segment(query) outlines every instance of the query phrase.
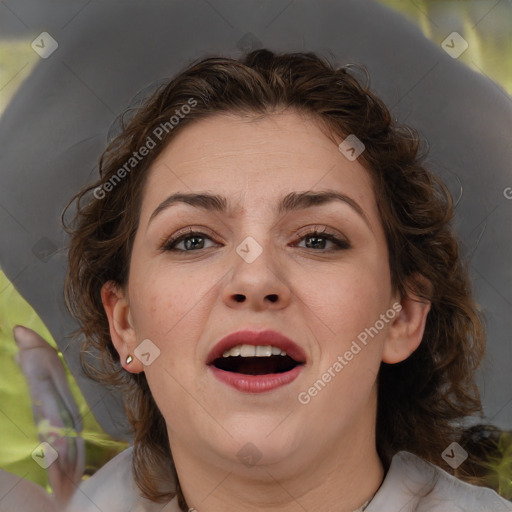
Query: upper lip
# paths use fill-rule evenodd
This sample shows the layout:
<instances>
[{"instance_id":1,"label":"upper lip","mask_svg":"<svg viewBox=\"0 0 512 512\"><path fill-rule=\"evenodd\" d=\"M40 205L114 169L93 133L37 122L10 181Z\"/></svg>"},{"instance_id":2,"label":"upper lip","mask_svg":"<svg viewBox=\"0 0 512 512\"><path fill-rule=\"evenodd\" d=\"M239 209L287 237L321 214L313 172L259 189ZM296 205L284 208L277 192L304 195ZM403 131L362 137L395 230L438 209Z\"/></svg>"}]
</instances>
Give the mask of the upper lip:
<instances>
[{"instance_id":1,"label":"upper lip","mask_svg":"<svg viewBox=\"0 0 512 512\"><path fill-rule=\"evenodd\" d=\"M263 331L240 330L229 334L221 339L211 350L208 355L206 365L212 364L215 359L221 357L224 352L237 345L259 345L266 346L271 345L285 351L293 359L300 364L306 362L306 355L303 349L293 341L277 331L268 329Z\"/></svg>"}]
</instances>

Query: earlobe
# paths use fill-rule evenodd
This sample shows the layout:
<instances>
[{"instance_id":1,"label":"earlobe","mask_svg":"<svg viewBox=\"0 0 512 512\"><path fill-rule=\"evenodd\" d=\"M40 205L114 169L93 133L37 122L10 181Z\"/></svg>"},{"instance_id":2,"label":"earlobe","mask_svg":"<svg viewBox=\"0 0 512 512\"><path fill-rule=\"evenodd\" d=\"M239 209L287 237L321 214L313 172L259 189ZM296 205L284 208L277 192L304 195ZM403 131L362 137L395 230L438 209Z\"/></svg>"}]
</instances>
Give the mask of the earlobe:
<instances>
[{"instance_id":1,"label":"earlobe","mask_svg":"<svg viewBox=\"0 0 512 512\"><path fill-rule=\"evenodd\" d=\"M102 286L101 293L101 297L104 308L108 318L110 334L113 344L119 355L121 363L126 370L132 373L138 373L143 370L142 364L137 358L133 358L132 354L137 345L137 341L130 310L130 305L123 291L117 284L112 281L108 281ZM128 363L130 356L133 359Z\"/></svg>"},{"instance_id":2,"label":"earlobe","mask_svg":"<svg viewBox=\"0 0 512 512\"><path fill-rule=\"evenodd\" d=\"M401 298L400 303L401 307L388 331L382 356L382 361L389 364L394 364L405 360L417 349L422 340L425 328L427 316L431 307L431 302L417 295L411 294ZM415 278L419 280L426 289L430 289L430 282L421 276Z\"/></svg>"}]
</instances>

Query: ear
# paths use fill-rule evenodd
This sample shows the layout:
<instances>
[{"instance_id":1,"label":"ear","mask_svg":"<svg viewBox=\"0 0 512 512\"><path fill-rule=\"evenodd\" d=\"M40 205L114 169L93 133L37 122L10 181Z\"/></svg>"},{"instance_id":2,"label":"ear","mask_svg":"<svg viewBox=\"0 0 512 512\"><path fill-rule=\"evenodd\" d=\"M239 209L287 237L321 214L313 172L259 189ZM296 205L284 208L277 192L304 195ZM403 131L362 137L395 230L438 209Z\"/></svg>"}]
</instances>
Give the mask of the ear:
<instances>
[{"instance_id":1,"label":"ear","mask_svg":"<svg viewBox=\"0 0 512 512\"><path fill-rule=\"evenodd\" d=\"M111 338L114 346L119 354L121 363L124 369L132 373L138 373L143 371L143 366L140 360L134 356L134 351L137 346L137 339L132 320L129 303L123 290L117 284L112 281L108 281L101 287L101 299L108 318ZM130 354L133 358L132 362L128 365L125 361Z\"/></svg>"},{"instance_id":2,"label":"ear","mask_svg":"<svg viewBox=\"0 0 512 512\"><path fill-rule=\"evenodd\" d=\"M393 309L398 312L388 331L383 353L382 357L382 361L389 364L394 364L405 360L417 349L421 342L424 332L427 316L431 306L430 302L412 293L395 302ZM430 295L431 284L423 275L416 274L415 278Z\"/></svg>"}]
</instances>

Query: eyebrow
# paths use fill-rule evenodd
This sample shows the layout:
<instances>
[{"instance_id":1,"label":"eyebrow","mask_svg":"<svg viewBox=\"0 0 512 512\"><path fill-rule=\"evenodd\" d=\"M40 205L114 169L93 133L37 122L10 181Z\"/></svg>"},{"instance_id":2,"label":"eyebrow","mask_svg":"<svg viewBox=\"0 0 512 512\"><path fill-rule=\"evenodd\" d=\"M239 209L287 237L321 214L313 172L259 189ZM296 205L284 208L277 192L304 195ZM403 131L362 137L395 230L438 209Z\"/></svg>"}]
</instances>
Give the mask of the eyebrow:
<instances>
[{"instance_id":1,"label":"eyebrow","mask_svg":"<svg viewBox=\"0 0 512 512\"><path fill-rule=\"evenodd\" d=\"M284 196L280 201L277 207L277 213L281 215L289 212L327 204L335 201L339 201L349 205L365 222L372 231L370 223L364 211L357 202L350 197L344 194L334 190L327 190L325 191L317 191L291 192ZM208 211L223 213L227 212L228 208L228 200L224 196L208 193L175 193L168 197L158 205L151 215L147 225L161 212L178 203L183 203Z\"/></svg>"}]
</instances>

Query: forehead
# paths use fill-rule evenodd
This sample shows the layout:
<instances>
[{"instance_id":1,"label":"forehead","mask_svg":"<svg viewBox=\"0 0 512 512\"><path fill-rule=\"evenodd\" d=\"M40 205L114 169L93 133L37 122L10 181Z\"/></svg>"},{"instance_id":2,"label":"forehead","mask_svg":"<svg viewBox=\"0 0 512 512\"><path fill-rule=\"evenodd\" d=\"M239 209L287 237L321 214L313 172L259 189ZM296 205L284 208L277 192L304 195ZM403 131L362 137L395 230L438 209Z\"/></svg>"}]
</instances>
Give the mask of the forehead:
<instances>
[{"instance_id":1,"label":"forehead","mask_svg":"<svg viewBox=\"0 0 512 512\"><path fill-rule=\"evenodd\" d=\"M171 193L208 191L222 194L228 198L232 205L242 209L254 207L262 210L272 207L284 195L292 191L333 189L349 196L361 205L369 218L376 222L378 215L369 172L357 161L349 161L339 150L337 143L343 140L330 139L314 117L294 111L288 111L261 116L246 114L217 114L201 120L196 120L177 134L152 164L144 191L142 216L147 218L155 207Z\"/></svg>"},{"instance_id":2,"label":"forehead","mask_svg":"<svg viewBox=\"0 0 512 512\"><path fill-rule=\"evenodd\" d=\"M187 162L196 162L201 164L203 159L223 165L227 160L231 165L234 155L247 163L264 156L272 159L276 165L287 166L287 162L293 162L299 158L314 161L321 155L324 159L329 153L338 155L336 145L320 130L318 121L309 115L295 111L277 112L263 115L251 114L220 113L206 118L194 121L175 136L156 161L160 161L171 155L173 161L182 163Z\"/></svg>"}]
</instances>

